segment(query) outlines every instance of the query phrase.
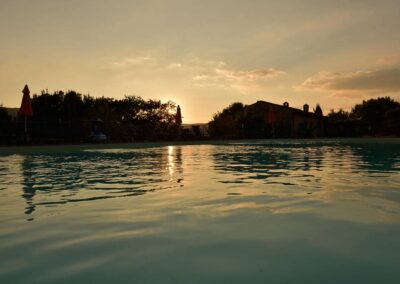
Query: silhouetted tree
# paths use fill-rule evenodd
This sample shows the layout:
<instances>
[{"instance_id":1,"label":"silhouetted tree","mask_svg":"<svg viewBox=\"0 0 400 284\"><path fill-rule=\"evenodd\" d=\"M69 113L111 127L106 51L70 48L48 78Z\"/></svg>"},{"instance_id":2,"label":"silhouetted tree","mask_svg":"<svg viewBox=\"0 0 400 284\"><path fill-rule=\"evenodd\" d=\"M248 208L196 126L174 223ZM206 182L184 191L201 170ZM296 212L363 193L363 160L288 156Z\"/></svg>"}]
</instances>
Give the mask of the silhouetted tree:
<instances>
[{"instance_id":1,"label":"silhouetted tree","mask_svg":"<svg viewBox=\"0 0 400 284\"><path fill-rule=\"evenodd\" d=\"M323 116L323 112L322 109L319 104L317 104L315 110L314 108L314 113L319 116Z\"/></svg>"},{"instance_id":2,"label":"silhouetted tree","mask_svg":"<svg viewBox=\"0 0 400 284\"><path fill-rule=\"evenodd\" d=\"M182 123L181 109L179 105L178 105L176 114L175 119L175 123L180 126Z\"/></svg>"},{"instance_id":3,"label":"silhouetted tree","mask_svg":"<svg viewBox=\"0 0 400 284\"><path fill-rule=\"evenodd\" d=\"M63 126L64 133L63 134L64 139L73 140L77 140L81 139L84 134L82 131L82 127L84 111L84 104L82 99L82 95L74 91L68 91L64 96L63 100L61 118L61 122Z\"/></svg>"},{"instance_id":4,"label":"silhouetted tree","mask_svg":"<svg viewBox=\"0 0 400 284\"><path fill-rule=\"evenodd\" d=\"M49 142L49 140L56 141L61 140L63 135L62 120L62 113L64 94L62 91L58 91L50 95L47 91L42 91L41 95L33 95L32 102L32 106L34 115L31 119L31 124L30 133L32 140Z\"/></svg>"},{"instance_id":5,"label":"silhouetted tree","mask_svg":"<svg viewBox=\"0 0 400 284\"><path fill-rule=\"evenodd\" d=\"M11 117L8 113L6 108L5 108L0 105L0 144L10 143L9 142L13 131L13 127L15 127L16 126L12 123L12 119Z\"/></svg>"},{"instance_id":6,"label":"silhouetted tree","mask_svg":"<svg viewBox=\"0 0 400 284\"><path fill-rule=\"evenodd\" d=\"M6 109L7 108L4 108L1 104L0 107L0 121L5 122L7 122L11 120L11 116L8 113Z\"/></svg>"},{"instance_id":7,"label":"silhouetted tree","mask_svg":"<svg viewBox=\"0 0 400 284\"><path fill-rule=\"evenodd\" d=\"M332 122L347 120L349 120L350 116L350 113L346 111L342 110L344 109L338 109L340 110L336 112L332 109L328 115L328 117L327 115L329 121Z\"/></svg>"},{"instance_id":8,"label":"silhouetted tree","mask_svg":"<svg viewBox=\"0 0 400 284\"><path fill-rule=\"evenodd\" d=\"M244 120L243 121L245 106L241 103L232 103L229 107L225 108L222 112L215 114L213 118L209 123L209 129L211 136L219 137L224 138L237 138L241 137Z\"/></svg>"},{"instance_id":9,"label":"silhouetted tree","mask_svg":"<svg viewBox=\"0 0 400 284\"><path fill-rule=\"evenodd\" d=\"M50 94L45 90L39 95L34 95L32 101L32 106L34 111L34 115L32 119L32 136L36 142L67 141L83 141L87 139L91 131L92 122L99 119L103 122L104 133L108 136L110 141L120 141L166 139L175 139L177 131L175 124L175 105L172 101L164 102L157 100L144 100L143 98L135 96L127 96L121 100L104 97L94 98L89 95L84 96L74 91L69 91L66 93L59 91Z\"/></svg>"},{"instance_id":10,"label":"silhouetted tree","mask_svg":"<svg viewBox=\"0 0 400 284\"><path fill-rule=\"evenodd\" d=\"M400 107L395 107L397 108L394 108L385 112L385 116L384 118L385 124L385 128L388 134L400 136Z\"/></svg>"},{"instance_id":11,"label":"silhouetted tree","mask_svg":"<svg viewBox=\"0 0 400 284\"><path fill-rule=\"evenodd\" d=\"M331 136L354 136L377 135L400 135L400 103L395 101L389 97L381 97L383 98L370 99L354 106L350 113L341 109L337 112L332 111L328 114L329 126L329 131Z\"/></svg>"},{"instance_id":12,"label":"silhouetted tree","mask_svg":"<svg viewBox=\"0 0 400 284\"><path fill-rule=\"evenodd\" d=\"M360 120L368 132L364 134L373 135L390 134L390 129L387 128L388 119L393 115L392 112L396 113L395 109L400 108L400 103L395 101L389 97L382 97L375 99L370 99L366 101L364 100L361 104L357 104L351 111L350 118Z\"/></svg>"}]
</instances>

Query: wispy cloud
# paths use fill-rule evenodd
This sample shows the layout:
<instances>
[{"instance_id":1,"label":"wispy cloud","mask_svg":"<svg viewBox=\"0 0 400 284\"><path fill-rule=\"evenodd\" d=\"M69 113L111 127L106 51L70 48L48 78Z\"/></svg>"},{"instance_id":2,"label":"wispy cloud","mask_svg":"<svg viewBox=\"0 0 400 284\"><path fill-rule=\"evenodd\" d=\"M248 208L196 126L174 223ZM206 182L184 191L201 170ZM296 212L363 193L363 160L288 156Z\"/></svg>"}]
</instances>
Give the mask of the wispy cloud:
<instances>
[{"instance_id":1,"label":"wispy cloud","mask_svg":"<svg viewBox=\"0 0 400 284\"><path fill-rule=\"evenodd\" d=\"M168 65L167 68L167 69L172 70L174 70L182 68L182 64L180 63L172 63Z\"/></svg>"},{"instance_id":2,"label":"wispy cloud","mask_svg":"<svg viewBox=\"0 0 400 284\"><path fill-rule=\"evenodd\" d=\"M256 84L258 81L265 80L286 74L284 71L272 68L265 69L249 70L237 70L226 68L222 68L223 64L220 64L221 67L217 67L209 70L205 73L197 75L192 78L195 85L200 86L211 86L227 88L231 87L238 88L242 88Z\"/></svg>"},{"instance_id":3,"label":"wispy cloud","mask_svg":"<svg viewBox=\"0 0 400 284\"><path fill-rule=\"evenodd\" d=\"M284 71L273 68L268 68L249 70L236 69L227 67L227 63L221 60L216 60L205 58L201 58L193 54L188 54L184 56L171 59L167 58L161 52L145 52L138 56L128 56L117 58L108 58L107 62L107 66L111 66L115 76L131 81L132 76L139 78L153 76L152 81L156 78L158 80L167 79L169 87L173 82L180 85L184 84L193 87L221 88L230 89L244 93L261 89L264 84L269 80L286 74Z\"/></svg>"},{"instance_id":4,"label":"wispy cloud","mask_svg":"<svg viewBox=\"0 0 400 284\"><path fill-rule=\"evenodd\" d=\"M142 65L146 65L155 63L156 59L154 57L148 56L131 56L133 57L128 57L116 60L113 60L111 63L112 66L117 67L126 67Z\"/></svg>"},{"instance_id":5,"label":"wispy cloud","mask_svg":"<svg viewBox=\"0 0 400 284\"><path fill-rule=\"evenodd\" d=\"M351 93L375 94L380 93L393 93L400 92L400 68L396 67L383 69L373 70L359 71L345 74L322 71L307 79L300 85L295 87L296 90L301 91L307 90L316 91L324 91L336 94Z\"/></svg>"},{"instance_id":6,"label":"wispy cloud","mask_svg":"<svg viewBox=\"0 0 400 284\"><path fill-rule=\"evenodd\" d=\"M400 51L399 53L393 54L388 55L381 58L378 61L379 64L388 65L400 65Z\"/></svg>"}]
</instances>

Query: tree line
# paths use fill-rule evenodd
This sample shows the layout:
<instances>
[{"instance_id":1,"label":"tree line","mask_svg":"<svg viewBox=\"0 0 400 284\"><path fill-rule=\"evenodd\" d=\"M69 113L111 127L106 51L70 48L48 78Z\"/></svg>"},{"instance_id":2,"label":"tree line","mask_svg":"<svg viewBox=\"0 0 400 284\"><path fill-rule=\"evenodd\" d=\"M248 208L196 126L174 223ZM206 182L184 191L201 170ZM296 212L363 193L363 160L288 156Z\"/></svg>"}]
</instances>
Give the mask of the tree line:
<instances>
[{"instance_id":1,"label":"tree line","mask_svg":"<svg viewBox=\"0 0 400 284\"><path fill-rule=\"evenodd\" d=\"M380 97L380 98L365 100L360 103L355 105L350 112L340 109L337 111L331 110L327 116L323 116L321 107L318 104L314 110L314 114L322 118L324 136L329 137L352 137L375 136L400 136L400 103L389 97ZM281 122L277 123L273 126L266 121L265 113L252 107L236 102L215 114L209 124L209 132L212 137L229 139L244 138L271 138L271 127L275 127L274 131L277 138L288 138L293 137L293 131L290 131L290 127ZM295 138L311 137L307 133L307 128L297 132Z\"/></svg>"},{"instance_id":2,"label":"tree line","mask_svg":"<svg viewBox=\"0 0 400 284\"><path fill-rule=\"evenodd\" d=\"M363 100L361 104L356 104L350 111L346 111L340 108L338 111L331 110L327 117L328 121L328 132L330 136L341 137L375 136L400 136L400 103L389 97L380 97L375 99Z\"/></svg>"},{"instance_id":3,"label":"tree line","mask_svg":"<svg viewBox=\"0 0 400 284\"><path fill-rule=\"evenodd\" d=\"M171 140L190 138L181 127L182 120L180 108L171 101L166 102L150 99L146 100L139 96L126 96L121 99L102 97L96 98L73 91L64 92L58 91L51 94L43 90L39 95L35 94L32 98L33 117L28 118L29 140L33 143L60 143L71 142L78 143L87 141L92 130L94 121L102 121L101 128L110 141L119 142L142 141ZM327 116L322 116L322 109L318 104L313 113L323 118L324 136L333 137L392 136L400 136L400 103L389 97L365 100L354 106L349 112L342 109L337 111L331 110ZM278 137L291 137L284 124L276 124L274 128L266 121L265 115L261 111L238 102L232 104L220 112L216 113L208 124L210 138L222 139L249 138L271 138L267 134L273 132ZM24 118L20 116L16 117L10 116L6 109L0 106L0 144L16 144L24 142ZM305 129L297 137L309 137Z\"/></svg>"},{"instance_id":4,"label":"tree line","mask_svg":"<svg viewBox=\"0 0 400 284\"><path fill-rule=\"evenodd\" d=\"M146 100L139 96L126 96L122 99L103 97L96 98L73 91L64 92L58 91L51 94L43 90L39 95L33 95L32 102L33 116L28 118L29 140L33 143L83 142L87 140L92 130L94 122L102 121L101 126L102 130L107 136L110 141L121 141L172 140L177 139L180 132L181 118L176 116L176 104L171 101L166 102L150 99ZM0 142L12 144L21 142L24 130L24 122L22 117L14 118L10 116L5 108L0 106Z\"/></svg>"}]
</instances>

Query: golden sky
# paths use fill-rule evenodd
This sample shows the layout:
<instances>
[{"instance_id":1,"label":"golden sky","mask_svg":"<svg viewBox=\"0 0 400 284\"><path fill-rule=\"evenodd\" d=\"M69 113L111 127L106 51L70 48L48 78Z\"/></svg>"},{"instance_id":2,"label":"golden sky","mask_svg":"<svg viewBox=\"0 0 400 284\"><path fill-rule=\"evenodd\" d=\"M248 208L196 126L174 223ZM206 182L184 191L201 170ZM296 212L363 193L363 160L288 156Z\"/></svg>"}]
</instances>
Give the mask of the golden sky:
<instances>
[{"instance_id":1,"label":"golden sky","mask_svg":"<svg viewBox=\"0 0 400 284\"><path fill-rule=\"evenodd\" d=\"M388 95L400 100L400 0L279 0L236 0L142 0L0 0L0 104L10 107L19 107L22 96L21 90L28 83L32 93L38 93L42 90L75 90L85 94L121 98L125 95L139 95L143 97L174 101L181 105L184 123L208 122L213 114L235 101L246 103L264 100L280 104L287 100L293 107L301 107L305 102L313 106L319 102L325 113L340 107L347 109L363 99Z\"/></svg>"}]
</instances>

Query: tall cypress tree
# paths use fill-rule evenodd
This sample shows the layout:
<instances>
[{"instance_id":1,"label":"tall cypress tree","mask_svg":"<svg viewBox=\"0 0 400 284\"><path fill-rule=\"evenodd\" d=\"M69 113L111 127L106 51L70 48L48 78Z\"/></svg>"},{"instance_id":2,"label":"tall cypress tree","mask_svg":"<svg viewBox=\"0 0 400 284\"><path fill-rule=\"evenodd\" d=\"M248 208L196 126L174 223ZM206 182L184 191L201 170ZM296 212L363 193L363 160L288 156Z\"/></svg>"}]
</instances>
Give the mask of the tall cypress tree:
<instances>
[{"instance_id":1,"label":"tall cypress tree","mask_svg":"<svg viewBox=\"0 0 400 284\"><path fill-rule=\"evenodd\" d=\"M179 105L178 105L176 114L175 119L175 121L177 125L181 125L182 123L181 109Z\"/></svg>"}]
</instances>

